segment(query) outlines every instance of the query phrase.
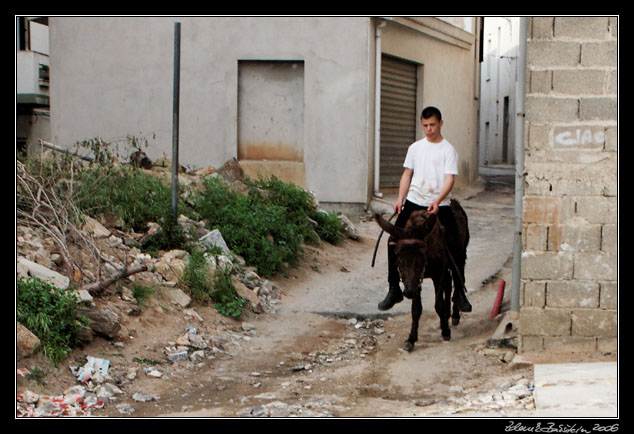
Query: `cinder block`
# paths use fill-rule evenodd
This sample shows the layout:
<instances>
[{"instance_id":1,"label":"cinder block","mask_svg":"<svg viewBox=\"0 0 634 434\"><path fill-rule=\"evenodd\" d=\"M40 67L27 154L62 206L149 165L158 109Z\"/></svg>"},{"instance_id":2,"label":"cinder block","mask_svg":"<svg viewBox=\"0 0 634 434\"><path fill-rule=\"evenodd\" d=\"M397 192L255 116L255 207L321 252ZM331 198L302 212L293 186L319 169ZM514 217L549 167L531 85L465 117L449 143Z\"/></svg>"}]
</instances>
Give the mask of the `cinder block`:
<instances>
[{"instance_id":1,"label":"cinder block","mask_svg":"<svg viewBox=\"0 0 634 434\"><path fill-rule=\"evenodd\" d=\"M544 282L527 281L523 286L523 306L530 307L538 307L542 308L545 306L546 294L546 283Z\"/></svg>"},{"instance_id":2,"label":"cinder block","mask_svg":"<svg viewBox=\"0 0 634 434\"><path fill-rule=\"evenodd\" d=\"M558 282L547 282L546 303L547 307L562 308L597 308L599 305L599 290L600 286L598 283L590 281L562 281Z\"/></svg>"},{"instance_id":3,"label":"cinder block","mask_svg":"<svg viewBox=\"0 0 634 434\"><path fill-rule=\"evenodd\" d=\"M604 94L606 78L606 72L601 70L581 70L576 69L572 70L556 70L552 72L552 86L553 92L562 94L575 95L585 94L600 95Z\"/></svg>"},{"instance_id":4,"label":"cinder block","mask_svg":"<svg viewBox=\"0 0 634 434\"><path fill-rule=\"evenodd\" d=\"M536 124L531 122L528 129L528 140L527 147L531 150L538 150L550 148L550 135L551 127L548 125L542 125Z\"/></svg>"},{"instance_id":5,"label":"cinder block","mask_svg":"<svg viewBox=\"0 0 634 434\"><path fill-rule=\"evenodd\" d=\"M574 121L578 120L579 103L577 98L561 98L545 96L540 96L528 95L526 101L526 117L533 122L556 122Z\"/></svg>"},{"instance_id":6,"label":"cinder block","mask_svg":"<svg viewBox=\"0 0 634 434\"><path fill-rule=\"evenodd\" d=\"M605 93L608 95L616 95L618 92L618 73L616 70L612 70L607 72Z\"/></svg>"},{"instance_id":7,"label":"cinder block","mask_svg":"<svg viewBox=\"0 0 634 434\"><path fill-rule=\"evenodd\" d=\"M607 120L609 121L617 119L618 107L618 102L616 96L609 96L605 97L581 97L579 104L579 120L585 121L586 120Z\"/></svg>"},{"instance_id":8,"label":"cinder block","mask_svg":"<svg viewBox=\"0 0 634 434\"><path fill-rule=\"evenodd\" d=\"M560 206L558 198L548 197L542 197L535 196L531 197L525 197L523 204L523 223L551 224L555 224L559 222L559 214Z\"/></svg>"},{"instance_id":9,"label":"cinder block","mask_svg":"<svg viewBox=\"0 0 634 434\"><path fill-rule=\"evenodd\" d=\"M522 256L521 271L522 277L528 280L566 280L573 278L573 259L572 254L560 252L559 253L545 252L525 252Z\"/></svg>"},{"instance_id":10,"label":"cinder block","mask_svg":"<svg viewBox=\"0 0 634 434\"><path fill-rule=\"evenodd\" d=\"M618 57L617 41L607 41L605 42L599 42L583 43L581 47L581 57L580 62L582 66L589 67L601 66L606 67L617 67Z\"/></svg>"},{"instance_id":11,"label":"cinder block","mask_svg":"<svg viewBox=\"0 0 634 434\"><path fill-rule=\"evenodd\" d=\"M591 196L587 196L576 198L576 215L593 224L616 224L618 215L617 212L617 197Z\"/></svg>"},{"instance_id":12,"label":"cinder block","mask_svg":"<svg viewBox=\"0 0 634 434\"><path fill-rule=\"evenodd\" d=\"M530 41L527 45L527 64L534 68L539 67L544 67L549 68L559 66L575 66L579 64L581 48L579 42L573 42L536 40Z\"/></svg>"},{"instance_id":13,"label":"cinder block","mask_svg":"<svg viewBox=\"0 0 634 434\"><path fill-rule=\"evenodd\" d=\"M611 282L600 282L600 307L606 309L616 309L618 305L618 283L615 281Z\"/></svg>"},{"instance_id":14,"label":"cinder block","mask_svg":"<svg viewBox=\"0 0 634 434\"><path fill-rule=\"evenodd\" d=\"M525 240L524 246L526 250L540 250L544 251L547 250L548 229L548 225L536 224L528 224L525 228L524 233L526 237Z\"/></svg>"},{"instance_id":15,"label":"cinder block","mask_svg":"<svg viewBox=\"0 0 634 434\"><path fill-rule=\"evenodd\" d=\"M553 353L594 353L596 350L596 343L597 339L593 337L587 337L570 336L566 337L544 337L544 350Z\"/></svg>"},{"instance_id":16,"label":"cinder block","mask_svg":"<svg viewBox=\"0 0 634 434\"><path fill-rule=\"evenodd\" d=\"M597 338L597 351L604 353L618 353L618 338L614 337L615 338Z\"/></svg>"},{"instance_id":17,"label":"cinder block","mask_svg":"<svg viewBox=\"0 0 634 434\"><path fill-rule=\"evenodd\" d=\"M605 150L608 151L618 151L618 127L607 127L605 133L606 137Z\"/></svg>"},{"instance_id":18,"label":"cinder block","mask_svg":"<svg viewBox=\"0 0 634 434\"><path fill-rule=\"evenodd\" d=\"M561 226L561 235L559 249L580 252L598 251L601 246L601 225L583 223L575 225L571 224L574 220L570 220L568 225Z\"/></svg>"},{"instance_id":19,"label":"cinder block","mask_svg":"<svg viewBox=\"0 0 634 434\"><path fill-rule=\"evenodd\" d=\"M526 353L538 351L543 351L543 344L544 338L540 336L527 336L523 335L521 329L520 332L519 353Z\"/></svg>"},{"instance_id":20,"label":"cinder block","mask_svg":"<svg viewBox=\"0 0 634 434\"><path fill-rule=\"evenodd\" d=\"M552 79L553 71L544 70L546 71L530 71L530 93L540 93L547 94L551 92L552 88Z\"/></svg>"},{"instance_id":21,"label":"cinder block","mask_svg":"<svg viewBox=\"0 0 634 434\"><path fill-rule=\"evenodd\" d=\"M571 332L571 311L563 309L545 309L530 307L523 307L520 311L519 329L522 335L551 336L570 336Z\"/></svg>"},{"instance_id":22,"label":"cinder block","mask_svg":"<svg viewBox=\"0 0 634 434\"><path fill-rule=\"evenodd\" d=\"M602 225L601 242L601 251L612 254L617 254L618 250L618 225Z\"/></svg>"},{"instance_id":23,"label":"cinder block","mask_svg":"<svg viewBox=\"0 0 634 434\"><path fill-rule=\"evenodd\" d=\"M554 17L532 17L532 30L531 37L534 39L551 39L553 35L553 31Z\"/></svg>"},{"instance_id":24,"label":"cinder block","mask_svg":"<svg viewBox=\"0 0 634 434\"><path fill-rule=\"evenodd\" d=\"M598 337L609 338L617 336L617 314L615 310L591 309L577 309L572 312L572 336Z\"/></svg>"},{"instance_id":25,"label":"cinder block","mask_svg":"<svg viewBox=\"0 0 634 434\"><path fill-rule=\"evenodd\" d=\"M576 253L574 256L574 278L580 280L617 280L617 256L600 252L598 253Z\"/></svg>"},{"instance_id":26,"label":"cinder block","mask_svg":"<svg viewBox=\"0 0 634 434\"><path fill-rule=\"evenodd\" d=\"M611 37L608 28L608 17L555 17L554 26L554 38L596 39L603 39Z\"/></svg>"}]
</instances>

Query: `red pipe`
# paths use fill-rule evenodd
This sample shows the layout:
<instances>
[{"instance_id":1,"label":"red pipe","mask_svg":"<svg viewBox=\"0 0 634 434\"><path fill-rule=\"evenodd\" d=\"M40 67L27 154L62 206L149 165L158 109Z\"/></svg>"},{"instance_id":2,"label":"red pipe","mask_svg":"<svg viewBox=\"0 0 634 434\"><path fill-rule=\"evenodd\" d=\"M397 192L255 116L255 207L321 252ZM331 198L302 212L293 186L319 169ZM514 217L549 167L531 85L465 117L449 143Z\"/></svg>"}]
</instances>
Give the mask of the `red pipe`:
<instances>
[{"instance_id":1,"label":"red pipe","mask_svg":"<svg viewBox=\"0 0 634 434\"><path fill-rule=\"evenodd\" d=\"M490 318L488 319L492 320L498 315L502 302L504 295L505 286L505 282L504 280L500 280L499 282L497 295L494 304L493 308L490 314Z\"/></svg>"}]
</instances>

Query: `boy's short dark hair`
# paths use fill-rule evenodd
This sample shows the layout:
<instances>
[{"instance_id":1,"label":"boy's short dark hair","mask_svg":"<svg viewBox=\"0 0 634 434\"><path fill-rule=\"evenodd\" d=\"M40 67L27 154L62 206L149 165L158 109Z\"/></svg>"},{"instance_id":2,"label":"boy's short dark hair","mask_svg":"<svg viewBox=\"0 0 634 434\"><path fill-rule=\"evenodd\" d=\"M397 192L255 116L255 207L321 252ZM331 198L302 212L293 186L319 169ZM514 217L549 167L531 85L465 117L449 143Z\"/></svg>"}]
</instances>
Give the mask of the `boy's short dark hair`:
<instances>
[{"instance_id":1,"label":"boy's short dark hair","mask_svg":"<svg viewBox=\"0 0 634 434\"><path fill-rule=\"evenodd\" d=\"M434 116L436 117L438 121L442 120L442 116L440 111L438 108L431 106L424 108L421 114L421 119L428 119Z\"/></svg>"}]
</instances>

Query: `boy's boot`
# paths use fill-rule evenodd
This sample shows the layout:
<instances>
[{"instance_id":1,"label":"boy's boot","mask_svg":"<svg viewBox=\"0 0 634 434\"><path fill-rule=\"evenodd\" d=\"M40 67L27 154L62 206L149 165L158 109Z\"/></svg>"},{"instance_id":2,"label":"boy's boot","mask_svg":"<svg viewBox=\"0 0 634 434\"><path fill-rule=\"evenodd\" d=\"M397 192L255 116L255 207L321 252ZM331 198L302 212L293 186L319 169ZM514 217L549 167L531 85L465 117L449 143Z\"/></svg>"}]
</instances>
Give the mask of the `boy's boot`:
<instances>
[{"instance_id":1,"label":"boy's boot","mask_svg":"<svg viewBox=\"0 0 634 434\"><path fill-rule=\"evenodd\" d=\"M388 293L383 301L378 304L378 309L382 311L388 310L392 308L395 304L401 302L404 297L399 285L397 284L390 284L389 288Z\"/></svg>"}]
</instances>

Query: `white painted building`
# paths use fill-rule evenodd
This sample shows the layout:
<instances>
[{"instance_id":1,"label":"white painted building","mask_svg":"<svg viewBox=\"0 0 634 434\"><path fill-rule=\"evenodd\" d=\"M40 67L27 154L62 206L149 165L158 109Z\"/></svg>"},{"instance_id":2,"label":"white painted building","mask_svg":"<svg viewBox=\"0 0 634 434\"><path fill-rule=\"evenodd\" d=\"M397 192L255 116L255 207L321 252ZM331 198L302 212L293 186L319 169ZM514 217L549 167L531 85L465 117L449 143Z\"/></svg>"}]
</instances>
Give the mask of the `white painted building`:
<instances>
[{"instance_id":1,"label":"white painted building","mask_svg":"<svg viewBox=\"0 0 634 434\"><path fill-rule=\"evenodd\" d=\"M75 142L100 137L108 142L132 135L150 139L150 159L171 155L174 22L181 22L180 123L180 163L193 169L209 165L218 167L230 158L237 158L248 175L273 174L313 190L322 202L365 206L375 193L396 187L408 145L422 137L419 119L423 106L434 105L441 109L445 123L442 134L452 142L460 154L458 187L471 185L478 177L479 26L481 19L471 17L50 17L51 75L51 136L56 145L71 147Z\"/></svg>"},{"instance_id":2,"label":"white painted building","mask_svg":"<svg viewBox=\"0 0 634 434\"><path fill-rule=\"evenodd\" d=\"M519 27L519 17L485 17L483 29L483 60L481 66L480 140L480 150L479 159L482 173L502 173L498 169L512 168L514 164L515 98L517 79L517 58Z\"/></svg>"},{"instance_id":3,"label":"white painted building","mask_svg":"<svg viewBox=\"0 0 634 434\"><path fill-rule=\"evenodd\" d=\"M48 19L44 17L16 17L16 49L15 68L16 78L15 82L16 98L16 143L17 149L24 152L29 147L35 146L40 139L48 139L50 134L49 91L49 46Z\"/></svg>"}]
</instances>

